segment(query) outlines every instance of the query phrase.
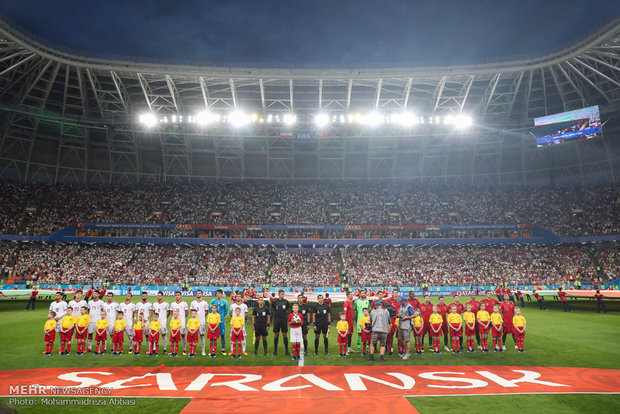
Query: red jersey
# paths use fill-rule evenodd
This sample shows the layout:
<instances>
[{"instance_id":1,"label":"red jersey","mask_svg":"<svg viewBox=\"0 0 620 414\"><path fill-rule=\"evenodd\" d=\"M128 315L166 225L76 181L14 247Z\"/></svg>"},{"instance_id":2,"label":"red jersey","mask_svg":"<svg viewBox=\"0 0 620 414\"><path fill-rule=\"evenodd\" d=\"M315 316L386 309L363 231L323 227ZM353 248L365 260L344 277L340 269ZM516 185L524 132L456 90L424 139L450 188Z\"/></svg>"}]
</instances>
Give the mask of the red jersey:
<instances>
[{"instance_id":1,"label":"red jersey","mask_svg":"<svg viewBox=\"0 0 620 414\"><path fill-rule=\"evenodd\" d=\"M492 298L491 299L485 298L480 301L481 305L483 302L485 305L485 310L490 313L489 314L493 313L493 307L494 305L499 303L496 299Z\"/></svg>"},{"instance_id":2,"label":"red jersey","mask_svg":"<svg viewBox=\"0 0 620 414\"><path fill-rule=\"evenodd\" d=\"M328 307L330 307L331 309L332 299L328 297L327 297L325 298L324 299L324 303L328 305Z\"/></svg>"},{"instance_id":3,"label":"red jersey","mask_svg":"<svg viewBox=\"0 0 620 414\"><path fill-rule=\"evenodd\" d=\"M496 288L495 292L496 296L501 296L503 292L501 288L497 287L499 288Z\"/></svg>"},{"instance_id":4,"label":"red jersey","mask_svg":"<svg viewBox=\"0 0 620 414\"><path fill-rule=\"evenodd\" d=\"M306 304L308 300L308 299L305 295L303 296L302 297L303 303Z\"/></svg>"},{"instance_id":5,"label":"red jersey","mask_svg":"<svg viewBox=\"0 0 620 414\"><path fill-rule=\"evenodd\" d=\"M35 291L32 291L30 298L31 299L36 299L36 298L38 294L38 290L33 290Z\"/></svg>"},{"instance_id":6,"label":"red jersey","mask_svg":"<svg viewBox=\"0 0 620 414\"><path fill-rule=\"evenodd\" d=\"M514 314L514 310L515 306L512 302L500 302L500 311L502 312L502 316L507 332L512 332L512 322Z\"/></svg>"},{"instance_id":7,"label":"red jersey","mask_svg":"<svg viewBox=\"0 0 620 414\"><path fill-rule=\"evenodd\" d=\"M469 300L471 301L466 302L466 305L471 305L472 309L470 310L476 315L479 309L479 302L474 300Z\"/></svg>"},{"instance_id":8,"label":"red jersey","mask_svg":"<svg viewBox=\"0 0 620 414\"><path fill-rule=\"evenodd\" d=\"M398 314L400 307L400 302L397 300L393 298L391 298L387 300L387 301L394 310L395 310L396 314Z\"/></svg>"},{"instance_id":9,"label":"red jersey","mask_svg":"<svg viewBox=\"0 0 620 414\"><path fill-rule=\"evenodd\" d=\"M523 298L523 292L522 294L521 290L517 290L517 294L520 299Z\"/></svg>"},{"instance_id":10,"label":"red jersey","mask_svg":"<svg viewBox=\"0 0 620 414\"><path fill-rule=\"evenodd\" d=\"M352 322L354 318L354 303L347 300L347 301L344 302L343 307L343 312L345 313L345 317L347 321Z\"/></svg>"},{"instance_id":11,"label":"red jersey","mask_svg":"<svg viewBox=\"0 0 620 414\"><path fill-rule=\"evenodd\" d=\"M291 328L297 328L302 326L303 324L303 316L301 313L297 312L292 312L290 315L289 313L288 322ZM295 315L299 316L300 320L300 322L298 323L293 323L292 320Z\"/></svg>"},{"instance_id":12,"label":"red jersey","mask_svg":"<svg viewBox=\"0 0 620 414\"><path fill-rule=\"evenodd\" d=\"M558 295L562 302L566 302L567 301L566 294L564 291L560 291L559 290Z\"/></svg>"},{"instance_id":13,"label":"red jersey","mask_svg":"<svg viewBox=\"0 0 620 414\"><path fill-rule=\"evenodd\" d=\"M89 289L86 294L85 296L87 300L88 299L89 299L93 293L93 289Z\"/></svg>"},{"instance_id":14,"label":"red jersey","mask_svg":"<svg viewBox=\"0 0 620 414\"><path fill-rule=\"evenodd\" d=\"M418 309L420 306L420 302L415 298L411 299L409 299L407 300L410 305L415 309Z\"/></svg>"},{"instance_id":15,"label":"red jersey","mask_svg":"<svg viewBox=\"0 0 620 414\"><path fill-rule=\"evenodd\" d=\"M279 298L273 296L269 298L270 302L270 303L275 301L275 300Z\"/></svg>"},{"instance_id":16,"label":"red jersey","mask_svg":"<svg viewBox=\"0 0 620 414\"><path fill-rule=\"evenodd\" d=\"M459 302L460 303L453 302L453 303L449 305L449 307L456 306L457 312L458 314L462 314L463 313L465 308L463 304Z\"/></svg>"},{"instance_id":17,"label":"red jersey","mask_svg":"<svg viewBox=\"0 0 620 414\"><path fill-rule=\"evenodd\" d=\"M597 294L595 294L594 297L596 298L597 302L602 302L603 300L603 294L599 293Z\"/></svg>"},{"instance_id":18,"label":"red jersey","mask_svg":"<svg viewBox=\"0 0 620 414\"><path fill-rule=\"evenodd\" d=\"M107 289L103 288L104 289L100 290L99 297L102 298L106 295Z\"/></svg>"},{"instance_id":19,"label":"red jersey","mask_svg":"<svg viewBox=\"0 0 620 414\"><path fill-rule=\"evenodd\" d=\"M543 299L542 298L539 294L540 293L536 292L533 294L535 298L539 301Z\"/></svg>"},{"instance_id":20,"label":"red jersey","mask_svg":"<svg viewBox=\"0 0 620 414\"><path fill-rule=\"evenodd\" d=\"M429 318L432 313L432 309L433 305L432 303L427 304L425 303L421 303L420 306L421 315L424 321L427 322L429 321Z\"/></svg>"},{"instance_id":21,"label":"red jersey","mask_svg":"<svg viewBox=\"0 0 620 414\"><path fill-rule=\"evenodd\" d=\"M438 309L440 314L445 322L446 320L446 315L449 310L449 308L447 304L438 304Z\"/></svg>"}]
</instances>

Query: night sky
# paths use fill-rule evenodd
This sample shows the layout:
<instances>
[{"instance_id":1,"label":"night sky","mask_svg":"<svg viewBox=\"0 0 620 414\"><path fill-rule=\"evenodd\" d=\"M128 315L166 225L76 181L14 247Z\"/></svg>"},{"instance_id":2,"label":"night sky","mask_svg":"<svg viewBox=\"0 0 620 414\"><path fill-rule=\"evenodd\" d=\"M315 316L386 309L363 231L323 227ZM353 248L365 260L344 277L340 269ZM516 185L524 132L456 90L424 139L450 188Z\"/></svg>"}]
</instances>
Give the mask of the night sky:
<instances>
[{"instance_id":1,"label":"night sky","mask_svg":"<svg viewBox=\"0 0 620 414\"><path fill-rule=\"evenodd\" d=\"M620 13L620 0L596 0L562 1L558 0L518 1L478 0L383 0L379 1L319 0L298 1L267 0L174 1L146 0L112 1L108 0L64 1L36 0L0 0L0 14L9 22L48 41L74 50L107 57L136 57L140 58L240 63L283 64L407 64L455 63L542 53L564 47L595 31Z\"/></svg>"}]
</instances>

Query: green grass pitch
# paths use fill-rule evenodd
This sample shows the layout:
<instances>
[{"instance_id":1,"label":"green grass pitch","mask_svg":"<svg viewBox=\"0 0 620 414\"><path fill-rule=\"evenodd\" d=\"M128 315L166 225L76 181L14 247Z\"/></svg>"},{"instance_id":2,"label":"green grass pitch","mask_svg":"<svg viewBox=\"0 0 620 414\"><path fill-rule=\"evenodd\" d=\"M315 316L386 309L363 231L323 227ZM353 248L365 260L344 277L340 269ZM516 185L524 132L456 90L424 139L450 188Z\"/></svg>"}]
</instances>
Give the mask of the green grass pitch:
<instances>
[{"instance_id":1,"label":"green grass pitch","mask_svg":"<svg viewBox=\"0 0 620 414\"><path fill-rule=\"evenodd\" d=\"M608 314L597 314L594 302L587 300L571 301L573 313L563 313L559 303L548 301L549 312L540 311L534 302L526 302L527 308L522 312L527 319L526 354L515 353L512 339L508 339L507 353L499 354L465 354L458 356L445 352L439 357L428 352L421 356L414 355L410 360L404 361L397 357L386 357L385 365L501 365L528 366L564 366L620 369L620 302L607 302ZM200 356L190 360L185 357L169 358L160 354L159 358L136 357L126 354L120 357L105 356L96 358L91 355L60 357L56 354L46 358L42 357L43 345L42 329L50 302L38 301L36 311L24 312L26 300L0 300L0 349L2 353L1 370L49 367L89 367L104 364L108 366L197 366L220 365L230 366L295 365L282 351L283 346L280 340L278 356L262 357L262 344L257 357L252 357L253 345L248 342L248 356L238 360L219 355L215 360ZM473 407L492 407L496 410L527 412L538 411L563 413L584 412L620 412L620 395L505 395L505 396L419 397L408 399L420 413L446 412L471 412ZM322 355L323 344L320 340L319 356L314 356L314 334L308 335L310 355L305 358L305 365L367 365L374 364L355 353L346 358L338 358L335 329L330 330L330 356ZM136 400L136 405L122 408L126 414L152 409L178 412L188 403L188 399L159 399L145 398ZM70 412L109 412L110 407L70 407ZM57 412L58 407L20 407L18 412ZM341 304L335 304L332 309L335 317L341 309ZM273 342L271 333L267 346L272 352ZM0 403L8 403L8 398L3 398ZM248 321L248 334L252 329ZM165 298L171 302L175 298Z\"/></svg>"}]
</instances>

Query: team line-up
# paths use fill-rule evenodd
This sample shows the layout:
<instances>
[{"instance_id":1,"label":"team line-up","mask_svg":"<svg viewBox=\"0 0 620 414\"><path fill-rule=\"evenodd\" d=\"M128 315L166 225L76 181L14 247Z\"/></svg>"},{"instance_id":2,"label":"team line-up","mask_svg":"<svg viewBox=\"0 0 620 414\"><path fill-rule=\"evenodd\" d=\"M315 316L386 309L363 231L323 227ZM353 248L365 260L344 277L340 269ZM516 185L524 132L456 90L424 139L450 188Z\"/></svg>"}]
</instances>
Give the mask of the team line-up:
<instances>
[{"instance_id":1,"label":"team line-up","mask_svg":"<svg viewBox=\"0 0 620 414\"><path fill-rule=\"evenodd\" d=\"M82 292L78 291L68 304L62 300L62 292L57 292L44 326L45 356L52 355L56 333L60 335L60 355L70 354L74 333L77 346L76 355L92 352L95 341L94 355L105 355L108 336L112 341L112 355L122 355L125 336L129 339L129 354L140 355L143 341L148 343L147 356L158 356L161 335L164 355L170 342L170 357L177 357L181 343L183 356L195 357L199 338L202 346L202 356L206 355L205 338L209 340L210 357L215 358L219 338L222 354L237 358L246 355L246 320L251 312L241 295L237 295L231 306L223 297L223 292L218 290L214 299L208 302L204 299L199 289L190 305L183 301L181 292L175 292L176 300L171 303L165 302L163 292L158 292L156 302L149 302L147 292L142 292L140 301L134 304L131 292L127 293L123 302L115 302L113 293L108 291L106 302L99 298L99 291L95 291L89 303L82 299ZM523 354L526 320L507 294L501 303L488 290L484 299L477 301L475 293L464 305L456 294L453 298L453 303L447 304L442 296L437 305L431 304L427 294L420 303L411 292L408 298L395 290L387 300L380 291L377 300L369 300L364 289L354 301L353 293L349 291L336 325L340 357L346 357L353 351L351 347L354 327L356 326L358 350L364 357L368 348L372 361L377 350L383 362L386 351L393 356L393 337L397 336L399 356L404 359L410 358L411 338L414 338L416 355L424 353L424 336L428 335L430 349L436 354L441 354L441 340L443 336L445 349L459 355L461 351L476 352L476 346L483 352L489 352L487 336L491 333L494 352L504 352L507 335L511 334L517 350ZM292 305L280 290L277 297L272 297L268 305L261 296L253 308L251 318L254 340L254 357L258 354L259 347L262 341L264 356L268 355L267 337L269 328L273 326L274 338L272 356L277 354L280 333L282 334L285 352L295 360L301 359L303 343L304 354L308 354L307 335L311 326L315 333L314 354L318 356L320 336L323 336L325 354L329 354L328 336L332 322L331 304L318 294L316 305L311 309L302 293ZM230 353L226 352L226 330L225 317L230 314ZM290 329L291 352L288 346ZM463 335L467 341L463 349Z\"/></svg>"}]
</instances>

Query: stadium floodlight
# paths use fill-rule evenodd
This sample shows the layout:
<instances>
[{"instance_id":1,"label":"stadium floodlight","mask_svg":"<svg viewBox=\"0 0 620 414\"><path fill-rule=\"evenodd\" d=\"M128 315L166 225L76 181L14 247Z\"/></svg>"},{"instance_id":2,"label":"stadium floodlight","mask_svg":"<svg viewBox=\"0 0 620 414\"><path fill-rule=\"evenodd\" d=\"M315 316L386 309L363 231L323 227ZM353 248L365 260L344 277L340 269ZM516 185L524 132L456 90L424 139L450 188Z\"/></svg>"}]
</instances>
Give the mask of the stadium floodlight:
<instances>
[{"instance_id":1,"label":"stadium floodlight","mask_svg":"<svg viewBox=\"0 0 620 414\"><path fill-rule=\"evenodd\" d=\"M391 121L396 124L406 127L413 126L419 122L418 118L411 112L402 112L398 113L394 113L391 117Z\"/></svg>"},{"instance_id":2,"label":"stadium floodlight","mask_svg":"<svg viewBox=\"0 0 620 414\"><path fill-rule=\"evenodd\" d=\"M314 120L315 124L319 127L324 127L328 125L330 121L328 115L324 113L320 113L316 115L315 114Z\"/></svg>"},{"instance_id":3,"label":"stadium floodlight","mask_svg":"<svg viewBox=\"0 0 620 414\"><path fill-rule=\"evenodd\" d=\"M220 121L220 115L212 112L210 111L200 111L195 117L195 121L197 124L202 126L211 124Z\"/></svg>"},{"instance_id":4,"label":"stadium floodlight","mask_svg":"<svg viewBox=\"0 0 620 414\"><path fill-rule=\"evenodd\" d=\"M239 110L235 110L228 115L228 122L232 125L236 127L239 127L244 126L250 123L252 119L249 115Z\"/></svg>"},{"instance_id":5,"label":"stadium floodlight","mask_svg":"<svg viewBox=\"0 0 620 414\"><path fill-rule=\"evenodd\" d=\"M158 122L158 120L154 113L144 113L139 116L139 122L148 128L156 126Z\"/></svg>"},{"instance_id":6,"label":"stadium floodlight","mask_svg":"<svg viewBox=\"0 0 620 414\"><path fill-rule=\"evenodd\" d=\"M376 111L370 113L363 116L361 120L362 123L371 126L377 126L381 124L385 121L385 117L377 112Z\"/></svg>"},{"instance_id":7,"label":"stadium floodlight","mask_svg":"<svg viewBox=\"0 0 620 414\"><path fill-rule=\"evenodd\" d=\"M454 124L454 116L452 115L446 115L444 118L444 124L449 125L450 125Z\"/></svg>"},{"instance_id":8,"label":"stadium floodlight","mask_svg":"<svg viewBox=\"0 0 620 414\"><path fill-rule=\"evenodd\" d=\"M472 125L473 121L471 117L466 115L460 114L454 118L454 124L457 129L464 129Z\"/></svg>"},{"instance_id":9,"label":"stadium floodlight","mask_svg":"<svg viewBox=\"0 0 620 414\"><path fill-rule=\"evenodd\" d=\"M288 125L292 125L295 124L296 120L296 115L292 113L288 113L284 114L282 119L284 124Z\"/></svg>"}]
</instances>

